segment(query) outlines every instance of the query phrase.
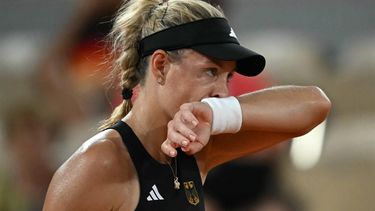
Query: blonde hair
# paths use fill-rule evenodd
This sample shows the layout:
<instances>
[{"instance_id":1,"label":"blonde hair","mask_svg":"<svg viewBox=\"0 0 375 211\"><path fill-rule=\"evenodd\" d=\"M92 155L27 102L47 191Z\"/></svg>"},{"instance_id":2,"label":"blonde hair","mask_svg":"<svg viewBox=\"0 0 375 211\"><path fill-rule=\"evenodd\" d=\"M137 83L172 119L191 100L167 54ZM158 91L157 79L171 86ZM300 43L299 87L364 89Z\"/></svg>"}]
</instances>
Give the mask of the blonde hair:
<instances>
[{"instance_id":1,"label":"blonde hair","mask_svg":"<svg viewBox=\"0 0 375 211\"><path fill-rule=\"evenodd\" d=\"M138 44L141 39L158 31L174 26L202 19L217 17L225 17L220 8L217 8L201 0L172 0L165 2L157 0L130 0L125 3L119 11L114 23L113 29L110 35L113 50L112 54L115 58L112 73L114 77L120 76L120 87L123 89L132 89L138 84L143 84L148 64L148 58L140 58L138 50ZM103 121L99 129L104 129L113 125L127 114L131 110L132 106L131 98L123 101L120 105L116 107L109 118Z\"/></svg>"}]
</instances>

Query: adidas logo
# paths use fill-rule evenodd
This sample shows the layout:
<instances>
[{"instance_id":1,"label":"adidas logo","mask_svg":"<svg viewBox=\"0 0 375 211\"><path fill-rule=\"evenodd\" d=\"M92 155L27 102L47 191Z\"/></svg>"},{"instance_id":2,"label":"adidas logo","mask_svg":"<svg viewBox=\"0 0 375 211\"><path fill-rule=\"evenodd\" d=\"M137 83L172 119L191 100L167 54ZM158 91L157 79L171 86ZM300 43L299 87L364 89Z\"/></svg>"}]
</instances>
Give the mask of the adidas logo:
<instances>
[{"instance_id":1,"label":"adidas logo","mask_svg":"<svg viewBox=\"0 0 375 211\"><path fill-rule=\"evenodd\" d=\"M232 27L229 35L229 36L237 39L237 37Z\"/></svg>"},{"instance_id":2,"label":"adidas logo","mask_svg":"<svg viewBox=\"0 0 375 211\"><path fill-rule=\"evenodd\" d=\"M160 194L155 184L152 186L152 190L150 191L148 196L147 197L147 201L151 201L164 200L164 199Z\"/></svg>"}]
</instances>

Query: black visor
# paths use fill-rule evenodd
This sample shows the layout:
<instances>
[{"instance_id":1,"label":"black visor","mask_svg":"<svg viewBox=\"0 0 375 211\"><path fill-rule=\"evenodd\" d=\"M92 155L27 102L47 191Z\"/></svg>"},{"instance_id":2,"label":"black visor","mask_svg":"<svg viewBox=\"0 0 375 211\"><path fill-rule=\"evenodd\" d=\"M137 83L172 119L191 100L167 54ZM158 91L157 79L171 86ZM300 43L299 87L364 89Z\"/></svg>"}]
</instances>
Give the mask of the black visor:
<instances>
[{"instance_id":1,"label":"black visor","mask_svg":"<svg viewBox=\"0 0 375 211\"><path fill-rule=\"evenodd\" d=\"M168 51L186 48L190 48L204 55L217 59L231 61L229 60L237 61L236 71L241 74L247 76L254 76L259 74L265 68L265 58L261 55L246 48L240 45L234 32L225 18L209 18L183 24L172 27L155 33L143 38L140 42L139 50L141 57L144 57L152 54L155 50L160 49Z\"/></svg>"}]
</instances>

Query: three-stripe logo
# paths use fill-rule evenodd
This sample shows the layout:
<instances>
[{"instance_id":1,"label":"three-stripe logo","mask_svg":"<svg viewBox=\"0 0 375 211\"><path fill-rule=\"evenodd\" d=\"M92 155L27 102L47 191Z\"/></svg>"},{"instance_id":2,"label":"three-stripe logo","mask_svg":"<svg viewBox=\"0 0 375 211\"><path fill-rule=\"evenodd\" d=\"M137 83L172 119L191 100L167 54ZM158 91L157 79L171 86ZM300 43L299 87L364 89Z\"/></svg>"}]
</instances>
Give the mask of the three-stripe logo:
<instances>
[{"instance_id":1,"label":"three-stripe logo","mask_svg":"<svg viewBox=\"0 0 375 211\"><path fill-rule=\"evenodd\" d=\"M164 200L164 199L159 192L156 185L155 184L152 186L152 190L150 191L148 196L147 197L147 201L151 201Z\"/></svg>"}]
</instances>

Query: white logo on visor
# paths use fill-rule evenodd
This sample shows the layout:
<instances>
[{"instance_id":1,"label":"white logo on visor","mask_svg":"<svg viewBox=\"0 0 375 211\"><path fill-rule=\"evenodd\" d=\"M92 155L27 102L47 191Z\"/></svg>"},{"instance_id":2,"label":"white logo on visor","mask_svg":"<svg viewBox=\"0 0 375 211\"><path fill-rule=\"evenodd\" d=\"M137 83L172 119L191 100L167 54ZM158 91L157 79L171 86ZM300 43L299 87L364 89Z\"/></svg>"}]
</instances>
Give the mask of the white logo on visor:
<instances>
[{"instance_id":1,"label":"white logo on visor","mask_svg":"<svg viewBox=\"0 0 375 211\"><path fill-rule=\"evenodd\" d=\"M237 37L232 27L229 35L231 37L233 37L237 39Z\"/></svg>"}]
</instances>

